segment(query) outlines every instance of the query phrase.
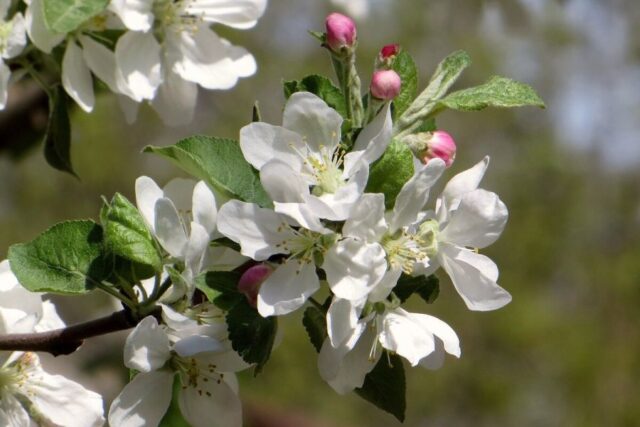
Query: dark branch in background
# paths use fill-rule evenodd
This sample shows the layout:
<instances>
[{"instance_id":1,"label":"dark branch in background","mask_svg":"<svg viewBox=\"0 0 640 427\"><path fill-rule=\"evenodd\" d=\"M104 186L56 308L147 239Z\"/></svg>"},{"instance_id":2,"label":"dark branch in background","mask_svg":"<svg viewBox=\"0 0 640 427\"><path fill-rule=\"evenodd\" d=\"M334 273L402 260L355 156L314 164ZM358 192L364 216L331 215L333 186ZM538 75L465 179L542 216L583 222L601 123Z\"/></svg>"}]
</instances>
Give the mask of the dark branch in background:
<instances>
[{"instance_id":1,"label":"dark branch in background","mask_svg":"<svg viewBox=\"0 0 640 427\"><path fill-rule=\"evenodd\" d=\"M128 310L122 310L108 316L60 329L44 332L36 333L14 334L0 335L0 350L27 351L48 352L55 356L71 354L78 349L85 339L135 327L138 322Z\"/></svg>"},{"instance_id":2,"label":"dark branch in background","mask_svg":"<svg viewBox=\"0 0 640 427\"><path fill-rule=\"evenodd\" d=\"M0 153L7 154L15 158L19 157L42 141L48 118L48 96L35 82L30 81L20 84L12 85L9 90L7 106L0 113Z\"/></svg>"}]
</instances>

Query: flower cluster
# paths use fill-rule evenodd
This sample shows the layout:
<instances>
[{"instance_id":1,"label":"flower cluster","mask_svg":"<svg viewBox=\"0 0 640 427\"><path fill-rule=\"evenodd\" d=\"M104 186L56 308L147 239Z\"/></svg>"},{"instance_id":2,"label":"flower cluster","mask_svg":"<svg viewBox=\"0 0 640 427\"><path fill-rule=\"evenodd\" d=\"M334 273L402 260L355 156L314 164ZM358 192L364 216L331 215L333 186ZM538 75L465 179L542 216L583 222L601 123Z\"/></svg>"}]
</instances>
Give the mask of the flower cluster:
<instances>
[{"instance_id":1,"label":"flower cluster","mask_svg":"<svg viewBox=\"0 0 640 427\"><path fill-rule=\"evenodd\" d=\"M101 7L92 11L93 5L70 6L64 2L53 2L49 5L43 0L26 0L26 12L15 12L3 21L0 36L0 54L4 62L0 62L0 108L5 108L10 70L5 62L9 60L14 66L22 66L41 83L50 78L46 71L32 66L33 53L28 50L22 55L29 41L49 62L53 59L52 50L59 49L63 50L60 78L65 91L84 111L91 112L95 105L94 77L100 80L114 93L120 95L121 103L129 121L135 118L138 103L148 101L168 125L188 124L193 115L199 86L208 89L230 89L241 78L253 75L257 68L252 55L243 48L232 44L211 30L211 24L221 24L237 29L248 29L254 26L266 9L266 0L246 0L231 6L224 2L214 2L203 0L113 0L99 3ZM0 16L6 16L12 0L1 0L0 5Z\"/></svg>"}]
</instances>

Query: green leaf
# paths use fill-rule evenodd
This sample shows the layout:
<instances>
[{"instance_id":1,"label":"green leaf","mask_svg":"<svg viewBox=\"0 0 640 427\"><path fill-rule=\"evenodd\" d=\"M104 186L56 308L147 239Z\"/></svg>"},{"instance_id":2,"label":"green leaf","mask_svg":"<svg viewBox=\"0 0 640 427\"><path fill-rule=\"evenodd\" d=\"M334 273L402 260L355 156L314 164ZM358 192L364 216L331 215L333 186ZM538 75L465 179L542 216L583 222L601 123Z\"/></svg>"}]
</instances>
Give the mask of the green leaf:
<instances>
[{"instance_id":1,"label":"green leaf","mask_svg":"<svg viewBox=\"0 0 640 427\"><path fill-rule=\"evenodd\" d=\"M166 157L188 173L206 182L211 186L230 197L257 204L263 207L272 207L272 202L262 186L258 174L244 158L238 142L233 140L206 136L193 136L180 141L175 145L164 147L146 146L144 151L153 153Z\"/></svg>"},{"instance_id":2,"label":"green leaf","mask_svg":"<svg viewBox=\"0 0 640 427\"><path fill-rule=\"evenodd\" d=\"M270 356L274 342L277 330L277 318L273 316L265 318L260 315L255 308L251 307L244 298L231 308L227 314L226 319L228 326L229 338L232 344L232 348L248 363L256 363L254 374L256 375L260 372Z\"/></svg>"},{"instance_id":3,"label":"green leaf","mask_svg":"<svg viewBox=\"0 0 640 427\"><path fill-rule=\"evenodd\" d=\"M322 346L327 336L326 313L314 306L310 306L305 309L303 317L303 324L306 330L310 340L317 352L320 352Z\"/></svg>"},{"instance_id":4,"label":"green leaf","mask_svg":"<svg viewBox=\"0 0 640 427\"><path fill-rule=\"evenodd\" d=\"M102 227L90 220L64 222L55 225L28 243L16 244L10 247L8 256L12 270L22 285L27 289L33 292L48 292L60 294L82 294L89 291L110 273L104 251Z\"/></svg>"},{"instance_id":5,"label":"green leaf","mask_svg":"<svg viewBox=\"0 0 640 427\"><path fill-rule=\"evenodd\" d=\"M355 390L358 395L383 410L393 415L400 421L404 421L406 406L406 386L405 375L402 360L398 355L391 355L385 351L373 370L366 377L362 387Z\"/></svg>"},{"instance_id":6,"label":"green leaf","mask_svg":"<svg viewBox=\"0 0 640 427\"><path fill-rule=\"evenodd\" d=\"M182 383L178 374L174 378L172 393L172 398L169 407L167 411L158 425L158 427L192 427L183 417L179 406L178 396L182 389Z\"/></svg>"},{"instance_id":7,"label":"green leaf","mask_svg":"<svg viewBox=\"0 0 640 427\"><path fill-rule=\"evenodd\" d=\"M70 130L70 121L68 113L67 96L62 88L58 85L52 92L49 99L49 116L48 123L44 139L44 153L47 163L54 168L71 174L77 177L73 169L71 161L70 150L71 137Z\"/></svg>"},{"instance_id":8,"label":"green leaf","mask_svg":"<svg viewBox=\"0 0 640 427\"><path fill-rule=\"evenodd\" d=\"M119 256L114 256L111 273L107 279L110 282L116 284L121 280L129 284L137 283L145 279L152 277L156 274L156 270L151 265L137 263Z\"/></svg>"},{"instance_id":9,"label":"green leaf","mask_svg":"<svg viewBox=\"0 0 640 427\"><path fill-rule=\"evenodd\" d=\"M294 93L304 91L310 92L316 95L325 101L330 107L334 109L343 117L347 118L347 108L346 103L341 91L326 77L318 75L309 75L298 81L284 81L284 92L286 100Z\"/></svg>"},{"instance_id":10,"label":"green leaf","mask_svg":"<svg viewBox=\"0 0 640 427\"><path fill-rule=\"evenodd\" d=\"M204 293L208 300L223 310L229 310L241 301L245 300L245 296L237 290L237 285L241 277L240 273L233 271L229 272L215 271L209 271L196 277L195 282L195 286Z\"/></svg>"},{"instance_id":11,"label":"green leaf","mask_svg":"<svg viewBox=\"0 0 640 427\"><path fill-rule=\"evenodd\" d=\"M47 0L42 2L45 21L46 26L52 31L56 33L67 33L75 30L82 24L92 17L105 10L109 2L108 0Z\"/></svg>"},{"instance_id":12,"label":"green leaf","mask_svg":"<svg viewBox=\"0 0 640 427\"><path fill-rule=\"evenodd\" d=\"M370 193L383 193L385 197L385 205L387 210L392 209L395 203L395 200L402 187L413 175L413 155L410 149L404 144L394 139L387 148L383 156L374 163L370 169L369 179L366 187L365 192Z\"/></svg>"},{"instance_id":13,"label":"green leaf","mask_svg":"<svg viewBox=\"0 0 640 427\"><path fill-rule=\"evenodd\" d=\"M440 106L463 111L470 111L481 110L487 107L495 107L508 108L526 106L535 106L544 108L545 104L532 87L526 84L522 83L503 77L497 76L493 76L488 82L482 85L454 92L439 101Z\"/></svg>"},{"instance_id":14,"label":"green leaf","mask_svg":"<svg viewBox=\"0 0 640 427\"><path fill-rule=\"evenodd\" d=\"M108 250L117 255L140 264L152 265L158 272L162 269L162 258L155 243L154 239L143 218L135 206L121 194L117 193L101 213L101 221L104 229L105 243Z\"/></svg>"},{"instance_id":15,"label":"green leaf","mask_svg":"<svg viewBox=\"0 0 640 427\"><path fill-rule=\"evenodd\" d=\"M439 295L439 280L435 275L425 276L423 275L415 277L410 276L403 273L397 283L393 290L394 294L399 298L401 302L405 302L412 294L417 293L426 303L433 303Z\"/></svg>"},{"instance_id":16,"label":"green leaf","mask_svg":"<svg viewBox=\"0 0 640 427\"><path fill-rule=\"evenodd\" d=\"M398 73L402 81L400 93L398 95L393 101L394 110L393 111L393 120L401 116L403 112L407 109L416 96L417 92L418 77L417 72L417 68L413 59L409 53L405 51L401 51L396 57L393 63L392 69Z\"/></svg>"},{"instance_id":17,"label":"green leaf","mask_svg":"<svg viewBox=\"0 0 640 427\"><path fill-rule=\"evenodd\" d=\"M428 85L423 92L419 94L403 114L399 116L394 125L394 135L407 134L415 132L429 116L437 105L437 101L445 95L448 90L455 82L461 74L471 63L470 58L466 52L462 51L456 51L445 58L437 67Z\"/></svg>"}]
</instances>

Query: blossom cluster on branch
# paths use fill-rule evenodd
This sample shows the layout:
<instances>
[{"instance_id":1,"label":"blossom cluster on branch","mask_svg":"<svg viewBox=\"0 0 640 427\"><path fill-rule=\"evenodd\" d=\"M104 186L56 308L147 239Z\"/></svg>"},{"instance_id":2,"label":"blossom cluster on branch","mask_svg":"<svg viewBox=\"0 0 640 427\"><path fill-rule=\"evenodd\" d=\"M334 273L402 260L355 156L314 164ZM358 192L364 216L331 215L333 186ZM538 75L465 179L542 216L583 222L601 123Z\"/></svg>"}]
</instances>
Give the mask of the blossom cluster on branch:
<instances>
[{"instance_id":1,"label":"blossom cluster on branch","mask_svg":"<svg viewBox=\"0 0 640 427\"><path fill-rule=\"evenodd\" d=\"M465 52L456 52L441 61L423 92L417 92L417 67L409 54L393 43L382 48L374 63L368 90L363 97L356 60L357 32L352 19L333 13L325 20L326 32L312 33L329 54L338 83L317 74L284 83L285 104L281 126L262 122L256 107L253 122L239 130L239 141L198 135L165 147L148 146L145 150L170 160L196 179L174 179L162 188L150 177L142 176L135 182L136 204L119 194L104 202L98 221L80 220L58 223L30 242L11 246L0 277L0 332L4 334L33 332L33 340L62 325L51 307L36 292L77 295L99 290L115 297L127 320L109 328L105 321L73 327L56 336L75 345L104 327L104 333L136 325L124 343L124 364L132 379L110 405L107 417L110 425L127 427L173 425L240 427L242 420L236 372L252 368L258 375L279 343L278 318L303 309L303 324L318 355L318 374L338 393L354 392L403 421L406 403L404 363L436 370L447 356L461 357L459 337L447 323L427 313L406 311L405 302L414 294L430 305L438 297L440 269L471 311L495 310L510 302L512 296L498 284L498 267L480 251L500 238L509 213L497 194L480 187L490 161L487 156L465 170L452 174L457 147L449 132L436 129L435 116L446 109L469 111L490 107L544 106L530 86L497 76L480 86L449 92L451 86L471 61ZM0 371L0 419L11 425L28 425L24 420L60 425L100 425L104 420L94 393L42 371L33 352L10 354ZM162 52L161 60L183 59L154 66L129 75L140 99L173 78L195 70L187 59L194 50L170 50L187 44L197 50L198 36L213 44L212 32L163 33L174 25L199 25L199 21L174 21L175 16L212 18L205 6L225 2L154 2L114 0L111 9L128 28L118 43L144 44L147 64L155 63L155 52ZM248 0L228 8L221 22L241 28L251 26L263 8ZM51 392L64 384L79 397L72 401L59 392L57 407L51 407ZM12 343L16 351L28 349L29 335ZM436 198L431 193L445 174L450 177ZM226 58L240 51L223 42ZM9 337L0 335L0 348L8 349ZM14 296L15 291L31 296L23 299ZM59 354L59 347L41 350Z\"/></svg>"}]
</instances>

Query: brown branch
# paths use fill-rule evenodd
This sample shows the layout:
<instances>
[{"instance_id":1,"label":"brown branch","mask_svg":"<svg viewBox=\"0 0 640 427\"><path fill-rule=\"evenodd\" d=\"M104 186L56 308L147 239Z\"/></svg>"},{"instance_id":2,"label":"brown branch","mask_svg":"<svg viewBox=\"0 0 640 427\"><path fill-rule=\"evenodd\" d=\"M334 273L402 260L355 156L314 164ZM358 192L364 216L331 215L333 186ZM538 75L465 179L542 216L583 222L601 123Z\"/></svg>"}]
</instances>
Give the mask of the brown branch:
<instances>
[{"instance_id":1,"label":"brown branch","mask_svg":"<svg viewBox=\"0 0 640 427\"><path fill-rule=\"evenodd\" d=\"M135 327L138 322L126 309L105 317L59 329L45 332L0 335L0 350L33 351L48 352L55 356L71 354L78 349L85 339Z\"/></svg>"}]
</instances>

